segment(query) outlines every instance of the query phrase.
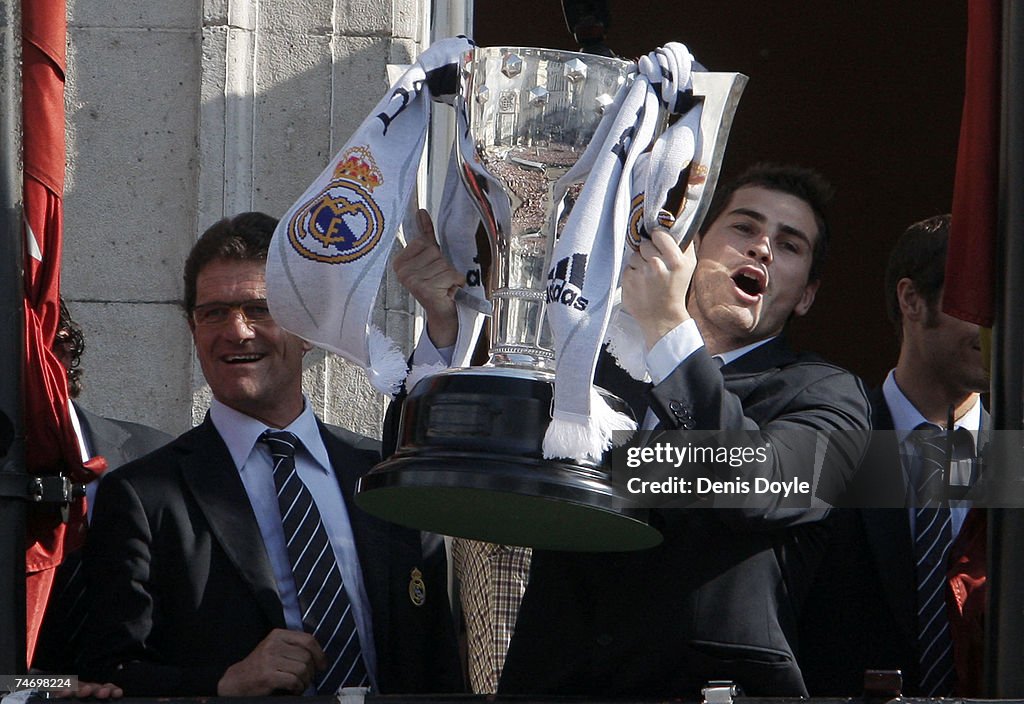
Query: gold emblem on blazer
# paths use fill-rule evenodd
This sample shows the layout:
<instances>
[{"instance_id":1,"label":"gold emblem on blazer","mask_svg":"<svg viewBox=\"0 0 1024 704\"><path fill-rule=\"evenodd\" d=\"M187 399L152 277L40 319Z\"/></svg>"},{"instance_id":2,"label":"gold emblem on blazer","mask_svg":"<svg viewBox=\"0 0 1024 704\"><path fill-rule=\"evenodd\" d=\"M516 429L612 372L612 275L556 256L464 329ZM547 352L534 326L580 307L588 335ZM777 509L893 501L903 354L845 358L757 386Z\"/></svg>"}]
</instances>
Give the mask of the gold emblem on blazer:
<instances>
[{"instance_id":1,"label":"gold emblem on blazer","mask_svg":"<svg viewBox=\"0 0 1024 704\"><path fill-rule=\"evenodd\" d=\"M419 568L413 568L410 574L410 579L408 587L408 592L411 602L418 607L423 606L426 600L426 586Z\"/></svg>"}]
</instances>

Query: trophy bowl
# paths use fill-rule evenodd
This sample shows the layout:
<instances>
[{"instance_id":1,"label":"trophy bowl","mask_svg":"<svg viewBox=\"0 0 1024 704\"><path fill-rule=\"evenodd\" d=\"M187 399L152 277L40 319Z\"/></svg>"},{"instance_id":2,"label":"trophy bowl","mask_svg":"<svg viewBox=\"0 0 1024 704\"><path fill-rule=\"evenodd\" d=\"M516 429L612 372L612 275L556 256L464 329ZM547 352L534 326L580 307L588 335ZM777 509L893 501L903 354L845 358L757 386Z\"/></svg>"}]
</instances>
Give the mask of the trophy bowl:
<instances>
[{"instance_id":1,"label":"trophy bowl","mask_svg":"<svg viewBox=\"0 0 1024 704\"><path fill-rule=\"evenodd\" d=\"M551 262L553 249L583 184L558 182L582 156L616 93L630 83L635 64L613 58L536 48L492 47L472 49L463 56L462 78L456 108L466 119L457 147L461 176L479 211L490 242L490 266L486 289L493 308L489 323L489 360L484 366L451 369L424 378L409 391L401 411L396 452L360 479L355 501L360 507L387 520L423 530L497 543L555 550L622 551L650 548L662 542L661 533L649 523L649 511L612 484L608 452L597 462L543 458L542 442L551 417L556 354L544 311L551 302L586 307L575 283L582 280L587 257ZM596 389L612 409L632 415L626 403L606 390ZM728 101L730 118L739 94Z\"/></svg>"}]
</instances>

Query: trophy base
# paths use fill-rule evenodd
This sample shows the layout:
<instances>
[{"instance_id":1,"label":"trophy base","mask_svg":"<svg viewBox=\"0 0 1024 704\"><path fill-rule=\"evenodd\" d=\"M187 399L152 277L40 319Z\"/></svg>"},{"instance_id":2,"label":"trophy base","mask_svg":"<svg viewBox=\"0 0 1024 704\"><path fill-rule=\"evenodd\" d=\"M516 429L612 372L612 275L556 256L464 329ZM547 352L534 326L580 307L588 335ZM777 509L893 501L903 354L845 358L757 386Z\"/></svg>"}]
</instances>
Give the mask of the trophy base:
<instances>
[{"instance_id":1,"label":"trophy base","mask_svg":"<svg viewBox=\"0 0 1024 704\"><path fill-rule=\"evenodd\" d=\"M650 548L662 542L662 535L647 523L648 511L635 505L614 488L606 465L542 459L541 443L550 417L552 390L550 375L529 371L480 368L452 370L423 379L408 396L402 411L398 451L359 480L355 502L371 514L412 528L489 542L551 550L592 551L628 551ZM607 392L601 392L614 408L628 412L624 402Z\"/></svg>"}]
</instances>

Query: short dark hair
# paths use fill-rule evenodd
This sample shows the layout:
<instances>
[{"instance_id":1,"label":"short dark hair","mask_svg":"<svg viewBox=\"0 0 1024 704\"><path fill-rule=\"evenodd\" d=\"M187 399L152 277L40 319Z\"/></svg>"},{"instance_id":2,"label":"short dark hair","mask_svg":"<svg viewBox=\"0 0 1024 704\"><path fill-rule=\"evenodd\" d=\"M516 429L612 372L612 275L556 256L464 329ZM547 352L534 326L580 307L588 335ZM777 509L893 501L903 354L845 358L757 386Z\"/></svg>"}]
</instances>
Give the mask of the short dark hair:
<instances>
[{"instance_id":1,"label":"short dark hair","mask_svg":"<svg viewBox=\"0 0 1024 704\"><path fill-rule=\"evenodd\" d=\"M81 358L85 350L85 341L83 329L72 317L64 299L59 297L59 320L54 342L54 348L59 347L69 361L66 371L69 397L73 399L78 397L83 389L81 362Z\"/></svg>"},{"instance_id":2,"label":"short dark hair","mask_svg":"<svg viewBox=\"0 0 1024 704\"><path fill-rule=\"evenodd\" d=\"M919 295L926 301L929 311L937 306L944 284L946 256L951 214L934 216L911 225L897 240L888 258L885 280L885 296L888 317L895 327L897 339L902 341L902 315L897 293L898 282L904 278L910 279Z\"/></svg>"},{"instance_id":3,"label":"short dark hair","mask_svg":"<svg viewBox=\"0 0 1024 704\"><path fill-rule=\"evenodd\" d=\"M704 235L725 209L736 191L745 187L759 187L791 195L807 203L814 215L818 229L813 249L808 281L812 282L820 279L827 254L829 242L829 231L825 210L834 195L834 190L829 182L817 171L801 166L762 162L750 167L738 177L718 189L700 228L700 234Z\"/></svg>"},{"instance_id":4,"label":"short dark hair","mask_svg":"<svg viewBox=\"0 0 1024 704\"><path fill-rule=\"evenodd\" d=\"M185 298L184 307L186 315L191 315L196 303L196 288L198 276L202 269L211 262L218 259L265 262L272 236L278 221L269 215L259 212L245 212L230 218L224 218L208 228L197 241L190 252L185 264L184 273Z\"/></svg>"}]
</instances>

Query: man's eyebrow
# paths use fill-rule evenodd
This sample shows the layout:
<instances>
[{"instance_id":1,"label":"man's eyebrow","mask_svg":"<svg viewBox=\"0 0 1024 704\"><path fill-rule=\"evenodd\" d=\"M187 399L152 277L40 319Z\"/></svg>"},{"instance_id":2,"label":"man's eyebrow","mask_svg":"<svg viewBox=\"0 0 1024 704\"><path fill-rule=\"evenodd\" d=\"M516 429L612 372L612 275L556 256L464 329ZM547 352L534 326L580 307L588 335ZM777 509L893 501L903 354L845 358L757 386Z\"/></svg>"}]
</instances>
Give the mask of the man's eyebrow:
<instances>
[{"instance_id":1,"label":"man's eyebrow","mask_svg":"<svg viewBox=\"0 0 1024 704\"><path fill-rule=\"evenodd\" d=\"M736 208L729 212L730 215L742 215L750 218L760 223L766 222L767 218L763 213L752 209L739 207L741 208ZM812 246L811 240L809 236L799 228L783 223L779 229L781 233L797 237L801 239L810 247Z\"/></svg>"},{"instance_id":2,"label":"man's eyebrow","mask_svg":"<svg viewBox=\"0 0 1024 704\"><path fill-rule=\"evenodd\" d=\"M802 240L809 248L813 249L813 245L809 236L801 230L795 227L783 223L780 227L780 233L787 234L796 237Z\"/></svg>"},{"instance_id":3,"label":"man's eyebrow","mask_svg":"<svg viewBox=\"0 0 1024 704\"><path fill-rule=\"evenodd\" d=\"M734 209L729 212L730 215L743 215L759 222L765 222L767 218L765 215L756 210L740 207Z\"/></svg>"}]
</instances>

